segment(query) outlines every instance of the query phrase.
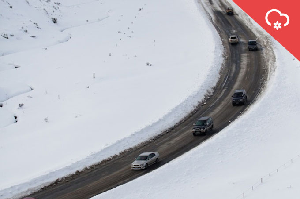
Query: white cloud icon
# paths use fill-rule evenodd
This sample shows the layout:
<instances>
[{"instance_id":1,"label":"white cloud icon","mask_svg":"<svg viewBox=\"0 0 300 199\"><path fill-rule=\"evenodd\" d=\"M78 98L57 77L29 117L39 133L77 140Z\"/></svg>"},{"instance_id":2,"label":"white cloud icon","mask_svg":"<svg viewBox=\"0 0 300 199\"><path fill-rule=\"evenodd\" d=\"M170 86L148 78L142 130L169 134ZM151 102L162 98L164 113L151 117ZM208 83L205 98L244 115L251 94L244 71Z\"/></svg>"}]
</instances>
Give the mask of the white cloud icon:
<instances>
[{"instance_id":1,"label":"white cloud icon","mask_svg":"<svg viewBox=\"0 0 300 199\"><path fill-rule=\"evenodd\" d=\"M270 27L271 25L271 24L268 19L268 16L270 13L275 11L276 12L281 16L282 16L286 17L287 21L284 25L285 26L287 26L289 23L289 16L286 14L282 14L279 10L275 9L271 9L271 10L267 12L265 18L266 22Z\"/></svg>"}]
</instances>

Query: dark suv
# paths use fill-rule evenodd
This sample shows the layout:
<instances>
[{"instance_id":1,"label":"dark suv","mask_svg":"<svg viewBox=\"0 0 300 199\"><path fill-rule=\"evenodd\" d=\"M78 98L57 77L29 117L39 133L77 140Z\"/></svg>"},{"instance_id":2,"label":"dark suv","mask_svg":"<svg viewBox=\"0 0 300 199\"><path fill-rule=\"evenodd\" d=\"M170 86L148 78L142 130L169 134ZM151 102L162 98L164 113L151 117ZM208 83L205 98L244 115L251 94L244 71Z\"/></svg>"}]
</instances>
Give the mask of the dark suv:
<instances>
[{"instance_id":1,"label":"dark suv","mask_svg":"<svg viewBox=\"0 0 300 199\"><path fill-rule=\"evenodd\" d=\"M258 50L258 48L256 40L249 40L248 43L248 49L249 51L254 50Z\"/></svg>"},{"instance_id":2,"label":"dark suv","mask_svg":"<svg viewBox=\"0 0 300 199\"><path fill-rule=\"evenodd\" d=\"M241 104L245 105L247 101L247 95L245 90L236 90L233 95L232 98L232 105L234 106L240 104Z\"/></svg>"},{"instance_id":3,"label":"dark suv","mask_svg":"<svg viewBox=\"0 0 300 199\"><path fill-rule=\"evenodd\" d=\"M229 7L226 9L226 14L229 15L233 15L234 13L233 12L233 8Z\"/></svg>"},{"instance_id":4,"label":"dark suv","mask_svg":"<svg viewBox=\"0 0 300 199\"><path fill-rule=\"evenodd\" d=\"M201 134L206 135L207 131L212 130L213 128L213 121L211 117L205 116L207 117L201 117L201 118L197 120L197 122L193 124L193 127L192 132L195 137L197 134Z\"/></svg>"}]
</instances>

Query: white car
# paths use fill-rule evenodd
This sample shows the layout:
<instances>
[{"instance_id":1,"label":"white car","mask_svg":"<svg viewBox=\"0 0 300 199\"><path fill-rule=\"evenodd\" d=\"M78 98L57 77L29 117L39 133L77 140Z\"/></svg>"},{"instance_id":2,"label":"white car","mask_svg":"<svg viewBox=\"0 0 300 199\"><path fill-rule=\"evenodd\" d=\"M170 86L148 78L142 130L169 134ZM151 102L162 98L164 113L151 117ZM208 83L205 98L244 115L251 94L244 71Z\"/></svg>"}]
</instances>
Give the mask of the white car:
<instances>
[{"instance_id":1,"label":"white car","mask_svg":"<svg viewBox=\"0 0 300 199\"><path fill-rule=\"evenodd\" d=\"M157 152L145 152L141 154L140 154L131 165L131 169L134 170L138 170L145 169L149 166L153 164L158 162L159 153Z\"/></svg>"},{"instance_id":2,"label":"white car","mask_svg":"<svg viewBox=\"0 0 300 199\"><path fill-rule=\"evenodd\" d=\"M237 35L231 35L229 38L229 43L234 44L234 43L238 43L239 41L239 39Z\"/></svg>"}]
</instances>

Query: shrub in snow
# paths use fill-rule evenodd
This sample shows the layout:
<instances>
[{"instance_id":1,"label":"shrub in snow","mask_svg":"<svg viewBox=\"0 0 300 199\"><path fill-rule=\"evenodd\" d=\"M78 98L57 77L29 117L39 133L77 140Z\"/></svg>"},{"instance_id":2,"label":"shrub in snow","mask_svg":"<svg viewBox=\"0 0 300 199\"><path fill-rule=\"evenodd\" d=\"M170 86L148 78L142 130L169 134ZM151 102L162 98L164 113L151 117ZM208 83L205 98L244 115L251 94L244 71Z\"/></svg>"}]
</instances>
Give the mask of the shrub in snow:
<instances>
[{"instance_id":1,"label":"shrub in snow","mask_svg":"<svg viewBox=\"0 0 300 199\"><path fill-rule=\"evenodd\" d=\"M0 35L6 39L9 39L7 34L3 33L5 34L2 34Z\"/></svg>"},{"instance_id":2,"label":"shrub in snow","mask_svg":"<svg viewBox=\"0 0 300 199\"><path fill-rule=\"evenodd\" d=\"M28 30L26 29L23 28L25 27L20 28L26 33L28 33Z\"/></svg>"},{"instance_id":3,"label":"shrub in snow","mask_svg":"<svg viewBox=\"0 0 300 199\"><path fill-rule=\"evenodd\" d=\"M41 29L37 23L35 21L34 24L36 27L36 28Z\"/></svg>"},{"instance_id":4,"label":"shrub in snow","mask_svg":"<svg viewBox=\"0 0 300 199\"><path fill-rule=\"evenodd\" d=\"M16 116L14 116L15 122L16 124L18 121L18 117Z\"/></svg>"},{"instance_id":5,"label":"shrub in snow","mask_svg":"<svg viewBox=\"0 0 300 199\"><path fill-rule=\"evenodd\" d=\"M52 22L55 23L57 23L57 18L52 18Z\"/></svg>"},{"instance_id":6,"label":"shrub in snow","mask_svg":"<svg viewBox=\"0 0 300 199\"><path fill-rule=\"evenodd\" d=\"M3 103L0 103L0 107L3 107Z\"/></svg>"},{"instance_id":7,"label":"shrub in snow","mask_svg":"<svg viewBox=\"0 0 300 199\"><path fill-rule=\"evenodd\" d=\"M48 123L49 121L47 116L44 120L44 121Z\"/></svg>"},{"instance_id":8,"label":"shrub in snow","mask_svg":"<svg viewBox=\"0 0 300 199\"><path fill-rule=\"evenodd\" d=\"M22 103L20 105L19 103L19 108L21 108L25 105Z\"/></svg>"},{"instance_id":9,"label":"shrub in snow","mask_svg":"<svg viewBox=\"0 0 300 199\"><path fill-rule=\"evenodd\" d=\"M152 64L148 62L145 64L148 66L152 66Z\"/></svg>"}]
</instances>

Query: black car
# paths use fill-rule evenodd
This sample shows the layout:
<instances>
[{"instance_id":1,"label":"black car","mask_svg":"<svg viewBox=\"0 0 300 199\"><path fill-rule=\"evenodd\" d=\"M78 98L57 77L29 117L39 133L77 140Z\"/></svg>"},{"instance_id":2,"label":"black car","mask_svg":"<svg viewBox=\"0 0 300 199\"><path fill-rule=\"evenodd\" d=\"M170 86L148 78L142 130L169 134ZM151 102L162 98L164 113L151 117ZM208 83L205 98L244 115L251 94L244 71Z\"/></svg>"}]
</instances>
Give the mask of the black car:
<instances>
[{"instance_id":1,"label":"black car","mask_svg":"<svg viewBox=\"0 0 300 199\"><path fill-rule=\"evenodd\" d=\"M226 9L226 14L229 15L233 15L234 13L233 12L233 8L229 7Z\"/></svg>"},{"instance_id":2,"label":"black car","mask_svg":"<svg viewBox=\"0 0 300 199\"><path fill-rule=\"evenodd\" d=\"M245 90L236 90L233 95L232 98L232 104L233 106L241 104L245 105L247 102L247 95Z\"/></svg>"},{"instance_id":3,"label":"black car","mask_svg":"<svg viewBox=\"0 0 300 199\"><path fill-rule=\"evenodd\" d=\"M258 48L256 40L249 40L248 43L248 50L250 51L254 50L258 50Z\"/></svg>"},{"instance_id":4,"label":"black car","mask_svg":"<svg viewBox=\"0 0 300 199\"><path fill-rule=\"evenodd\" d=\"M197 135L200 134L206 135L207 131L214 129L213 128L213 121L211 117L207 116L205 117L201 117L201 118L197 120L197 122L193 124L193 127L192 132L195 137Z\"/></svg>"}]
</instances>

